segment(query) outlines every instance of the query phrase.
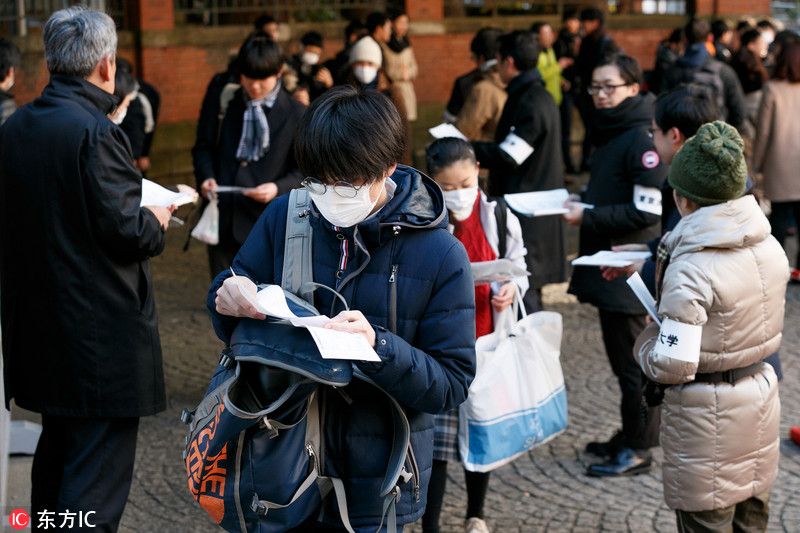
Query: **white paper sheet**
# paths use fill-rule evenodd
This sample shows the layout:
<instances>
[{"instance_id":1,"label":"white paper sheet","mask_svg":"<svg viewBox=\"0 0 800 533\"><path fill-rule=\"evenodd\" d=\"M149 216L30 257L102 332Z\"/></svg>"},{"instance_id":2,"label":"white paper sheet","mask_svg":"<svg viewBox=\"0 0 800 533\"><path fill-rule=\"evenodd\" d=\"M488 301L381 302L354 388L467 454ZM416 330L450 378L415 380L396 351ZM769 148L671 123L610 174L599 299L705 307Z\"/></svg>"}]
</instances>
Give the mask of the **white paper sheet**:
<instances>
[{"instance_id":1,"label":"white paper sheet","mask_svg":"<svg viewBox=\"0 0 800 533\"><path fill-rule=\"evenodd\" d=\"M595 266L624 267L629 265L636 261L649 259L652 254L648 251L622 251L618 252L606 250L600 251L590 256L582 256L572 261L571 265L578 266Z\"/></svg>"},{"instance_id":2,"label":"white paper sheet","mask_svg":"<svg viewBox=\"0 0 800 533\"><path fill-rule=\"evenodd\" d=\"M649 314L658 325L661 326L661 322L658 316L655 301L653 297L642 280L638 272L636 272L626 280L628 284Z\"/></svg>"},{"instance_id":3,"label":"white paper sheet","mask_svg":"<svg viewBox=\"0 0 800 533\"><path fill-rule=\"evenodd\" d=\"M166 207L173 205L180 206L194 201L195 195L191 192L175 192L165 188L158 184L146 179L142 179L142 198L139 206L145 206Z\"/></svg>"},{"instance_id":4,"label":"white paper sheet","mask_svg":"<svg viewBox=\"0 0 800 533\"><path fill-rule=\"evenodd\" d=\"M362 335L358 334L317 327L306 326L318 347L323 358L328 359L336 359L380 362L381 360L377 354Z\"/></svg>"},{"instance_id":5,"label":"white paper sheet","mask_svg":"<svg viewBox=\"0 0 800 533\"><path fill-rule=\"evenodd\" d=\"M481 285L497 281L500 282L506 282L518 277L531 275L528 271L520 267L508 259L500 259L491 261L475 262L470 263L475 285Z\"/></svg>"},{"instance_id":6,"label":"white paper sheet","mask_svg":"<svg viewBox=\"0 0 800 533\"><path fill-rule=\"evenodd\" d=\"M569 212L569 208L563 206L570 196L566 188L563 188L546 191L540 191L511 194L506 194L504 198L509 207L516 212L531 217L564 214ZM592 205L579 202L572 202L575 204L584 206L584 208L592 208Z\"/></svg>"},{"instance_id":7,"label":"white paper sheet","mask_svg":"<svg viewBox=\"0 0 800 533\"><path fill-rule=\"evenodd\" d=\"M437 139L448 137L455 137L463 140L468 141L467 137L459 130L452 124L448 123L443 123L439 125L434 127L433 127L428 130L433 137Z\"/></svg>"},{"instance_id":8,"label":"white paper sheet","mask_svg":"<svg viewBox=\"0 0 800 533\"><path fill-rule=\"evenodd\" d=\"M298 317L289 309L282 287L275 285L270 285L259 291L255 297L245 291L236 274L231 267L231 273L242 296L260 312L270 317L282 319L296 327L305 327L311 335L323 359L338 359L380 362L380 358L361 334L325 329L324 325L331 321L329 317L322 315L307 317Z\"/></svg>"}]
</instances>

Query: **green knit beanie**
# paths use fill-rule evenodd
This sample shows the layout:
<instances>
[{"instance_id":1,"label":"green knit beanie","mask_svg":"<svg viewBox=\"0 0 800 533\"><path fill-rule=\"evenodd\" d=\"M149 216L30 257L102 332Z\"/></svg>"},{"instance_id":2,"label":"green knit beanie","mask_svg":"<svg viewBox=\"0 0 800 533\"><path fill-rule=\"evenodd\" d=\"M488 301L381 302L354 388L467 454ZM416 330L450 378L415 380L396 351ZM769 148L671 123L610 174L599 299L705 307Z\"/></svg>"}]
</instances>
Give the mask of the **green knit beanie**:
<instances>
[{"instance_id":1,"label":"green knit beanie","mask_svg":"<svg viewBox=\"0 0 800 533\"><path fill-rule=\"evenodd\" d=\"M741 197L746 189L747 169L743 153L744 144L736 128L720 121L702 125L696 135L687 140L674 157L669 173L668 182L678 194L702 206L712 205Z\"/></svg>"}]
</instances>

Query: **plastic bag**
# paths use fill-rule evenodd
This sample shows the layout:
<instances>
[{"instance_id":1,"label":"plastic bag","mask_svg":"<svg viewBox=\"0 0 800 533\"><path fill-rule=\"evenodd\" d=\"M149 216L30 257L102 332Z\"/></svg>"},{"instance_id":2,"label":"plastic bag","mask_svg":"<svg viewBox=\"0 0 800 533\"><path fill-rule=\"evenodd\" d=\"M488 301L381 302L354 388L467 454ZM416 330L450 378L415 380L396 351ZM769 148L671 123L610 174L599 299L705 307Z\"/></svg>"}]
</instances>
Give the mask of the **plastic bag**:
<instances>
[{"instance_id":1,"label":"plastic bag","mask_svg":"<svg viewBox=\"0 0 800 533\"><path fill-rule=\"evenodd\" d=\"M218 199L215 198L210 200L203 212L197 224L191 232L191 236L200 241L210 245L217 245L219 241L219 218Z\"/></svg>"},{"instance_id":2,"label":"plastic bag","mask_svg":"<svg viewBox=\"0 0 800 533\"><path fill-rule=\"evenodd\" d=\"M465 467L468 471L487 472L508 463L528 450L549 440L565 430L567 423L567 402L565 385L559 358L562 333L561 315L554 312L542 311L525 316L516 323L517 304L502 312L508 316L498 322L498 328L492 333L478 338L476 342L477 362L476 378L470 386L468 399L460 406L458 435L460 456Z\"/></svg>"}]
</instances>

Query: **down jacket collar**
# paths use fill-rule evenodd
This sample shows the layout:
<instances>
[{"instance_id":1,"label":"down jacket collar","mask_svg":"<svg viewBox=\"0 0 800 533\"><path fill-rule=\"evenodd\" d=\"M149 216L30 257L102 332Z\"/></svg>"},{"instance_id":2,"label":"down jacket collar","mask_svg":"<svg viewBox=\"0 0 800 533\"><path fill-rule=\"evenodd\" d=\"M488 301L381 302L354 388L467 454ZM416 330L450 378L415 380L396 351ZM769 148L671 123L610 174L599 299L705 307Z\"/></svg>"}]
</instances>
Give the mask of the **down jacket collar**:
<instances>
[{"instance_id":1,"label":"down jacket collar","mask_svg":"<svg viewBox=\"0 0 800 533\"><path fill-rule=\"evenodd\" d=\"M728 249L752 246L765 240L771 233L770 224L752 195L747 195L738 199L702 208L682 218L665 242L673 259L683 254L695 252L705 248Z\"/></svg>"},{"instance_id":2,"label":"down jacket collar","mask_svg":"<svg viewBox=\"0 0 800 533\"><path fill-rule=\"evenodd\" d=\"M338 231L334 230L332 225L323 218L312 202L312 210L313 220L327 231L352 235L359 235L370 248L380 245L395 233L395 227L415 229L447 228L448 220L441 189L436 182L426 175L411 167L399 165L391 178L397 186L392 199L374 216L351 228L342 228Z\"/></svg>"},{"instance_id":3,"label":"down jacket collar","mask_svg":"<svg viewBox=\"0 0 800 533\"><path fill-rule=\"evenodd\" d=\"M75 76L55 73L51 75L49 85L43 90L42 97L62 97L66 96L79 102L85 107L92 107L107 115L115 109L119 101L117 97L110 93L85 80Z\"/></svg>"}]
</instances>

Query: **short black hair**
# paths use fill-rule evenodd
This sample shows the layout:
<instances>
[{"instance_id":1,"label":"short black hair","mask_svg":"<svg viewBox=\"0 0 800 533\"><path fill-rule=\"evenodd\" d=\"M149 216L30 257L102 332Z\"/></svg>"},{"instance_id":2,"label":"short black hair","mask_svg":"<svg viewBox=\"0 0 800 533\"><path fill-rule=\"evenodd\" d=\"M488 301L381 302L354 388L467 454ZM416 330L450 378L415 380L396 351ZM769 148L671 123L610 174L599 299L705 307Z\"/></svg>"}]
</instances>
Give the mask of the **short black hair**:
<instances>
[{"instance_id":1,"label":"short black hair","mask_svg":"<svg viewBox=\"0 0 800 533\"><path fill-rule=\"evenodd\" d=\"M257 18L254 22L254 27L256 31L262 30L264 25L278 22L274 18L267 14L263 14Z\"/></svg>"},{"instance_id":2,"label":"short black hair","mask_svg":"<svg viewBox=\"0 0 800 533\"><path fill-rule=\"evenodd\" d=\"M491 27L486 27L479 30L471 41L470 50L476 57L482 57L486 60L495 59L499 48L498 39L504 34L502 29Z\"/></svg>"},{"instance_id":3,"label":"short black hair","mask_svg":"<svg viewBox=\"0 0 800 533\"><path fill-rule=\"evenodd\" d=\"M738 33L742 33L742 32L747 30L748 29L754 28L754 26L747 20L742 20L740 21L739 21L736 28Z\"/></svg>"},{"instance_id":4,"label":"short black hair","mask_svg":"<svg viewBox=\"0 0 800 533\"><path fill-rule=\"evenodd\" d=\"M295 155L302 175L315 177L325 183L333 183L341 180L352 182L363 180L369 184L384 176L385 172L401 159L406 149L406 134L398 111L389 98L379 92L370 90L359 92L351 86L345 85L332 88L315 100L302 116L295 135Z\"/></svg>"},{"instance_id":5,"label":"short black hair","mask_svg":"<svg viewBox=\"0 0 800 533\"><path fill-rule=\"evenodd\" d=\"M675 28L671 33L667 39L667 42L670 43L679 44L684 41L685 37L685 32L683 28Z\"/></svg>"},{"instance_id":6,"label":"short black hair","mask_svg":"<svg viewBox=\"0 0 800 533\"><path fill-rule=\"evenodd\" d=\"M579 15L577 10L575 9L569 9L565 10L562 16L562 22L566 22L567 20L574 19L578 19L579 21Z\"/></svg>"},{"instance_id":7,"label":"short black hair","mask_svg":"<svg viewBox=\"0 0 800 533\"><path fill-rule=\"evenodd\" d=\"M131 72L117 68L115 76L115 86L114 95L118 97L121 103L124 98L135 91L137 87L137 83Z\"/></svg>"},{"instance_id":8,"label":"short black hair","mask_svg":"<svg viewBox=\"0 0 800 533\"><path fill-rule=\"evenodd\" d=\"M11 67L17 68L20 64L21 56L19 48L12 42L4 38L0 38L0 80L5 79L9 74Z\"/></svg>"},{"instance_id":9,"label":"short black hair","mask_svg":"<svg viewBox=\"0 0 800 533\"><path fill-rule=\"evenodd\" d=\"M240 74L253 79L262 79L277 75L281 70L284 63L284 59L280 45L273 40L268 34L261 32L256 32L247 37L240 49L236 61L237 69Z\"/></svg>"},{"instance_id":10,"label":"short black hair","mask_svg":"<svg viewBox=\"0 0 800 533\"><path fill-rule=\"evenodd\" d=\"M601 26L603 25L604 21L604 17L603 12L599 9L595 7L587 7L580 12L580 21L599 21Z\"/></svg>"},{"instance_id":11,"label":"short black hair","mask_svg":"<svg viewBox=\"0 0 800 533\"><path fill-rule=\"evenodd\" d=\"M365 25L361 21L357 19L352 19L344 29L345 41L349 41L350 36L359 34L361 31L366 29Z\"/></svg>"},{"instance_id":12,"label":"short black hair","mask_svg":"<svg viewBox=\"0 0 800 533\"><path fill-rule=\"evenodd\" d=\"M376 11L369 14L366 19L366 26L369 34L371 35L375 30L377 28L384 25L389 20L386 13Z\"/></svg>"},{"instance_id":13,"label":"short black hair","mask_svg":"<svg viewBox=\"0 0 800 533\"><path fill-rule=\"evenodd\" d=\"M763 29L767 28L772 30L775 31L776 29L775 25L770 21L766 19L761 19L756 25L757 28Z\"/></svg>"},{"instance_id":14,"label":"short black hair","mask_svg":"<svg viewBox=\"0 0 800 533\"><path fill-rule=\"evenodd\" d=\"M130 74L133 74L133 68L131 62L126 59L122 57L117 56L115 60L116 61L117 71L122 70Z\"/></svg>"},{"instance_id":15,"label":"short black hair","mask_svg":"<svg viewBox=\"0 0 800 533\"><path fill-rule=\"evenodd\" d=\"M597 65L595 69L606 66L614 66L618 68L621 78L628 84L638 83L641 87L643 83L643 73L640 65L636 59L626 55L618 53L610 53L605 55Z\"/></svg>"},{"instance_id":16,"label":"short black hair","mask_svg":"<svg viewBox=\"0 0 800 533\"><path fill-rule=\"evenodd\" d=\"M730 31L730 27L724 20L720 19L715 19L711 24L711 31L713 35L715 40L719 40L722 36L726 32Z\"/></svg>"},{"instance_id":17,"label":"short black hair","mask_svg":"<svg viewBox=\"0 0 800 533\"><path fill-rule=\"evenodd\" d=\"M547 22L543 21L539 21L534 23L533 23L530 29L530 31L534 33L538 38L538 35L542 27L546 26L550 26L553 27Z\"/></svg>"},{"instance_id":18,"label":"short black hair","mask_svg":"<svg viewBox=\"0 0 800 533\"><path fill-rule=\"evenodd\" d=\"M400 17L404 16L408 16L406 10L398 8L394 8L387 11L387 18L392 21L394 21Z\"/></svg>"},{"instance_id":19,"label":"short black hair","mask_svg":"<svg viewBox=\"0 0 800 533\"><path fill-rule=\"evenodd\" d=\"M718 117L718 113L716 101L708 87L698 84L682 84L660 95L656 103L654 119L657 126L663 131L676 127L683 135L687 139L695 135L703 124L715 121Z\"/></svg>"},{"instance_id":20,"label":"short black hair","mask_svg":"<svg viewBox=\"0 0 800 533\"><path fill-rule=\"evenodd\" d=\"M474 164L477 162L475 153L470 143L462 139L453 137L444 137L436 140L426 147L426 163L428 175L433 176L442 170L460 161L468 161Z\"/></svg>"},{"instance_id":21,"label":"short black hair","mask_svg":"<svg viewBox=\"0 0 800 533\"><path fill-rule=\"evenodd\" d=\"M499 48L498 52L503 59L510 57L514 59L514 63L518 71L526 71L535 68L538 62L540 48L538 42L538 36L530 31L522 31L518 30L504 35L499 38Z\"/></svg>"},{"instance_id":22,"label":"short black hair","mask_svg":"<svg viewBox=\"0 0 800 533\"><path fill-rule=\"evenodd\" d=\"M755 41L761 37L761 32L757 29L749 29L743 33L740 37L740 49L745 47L749 44Z\"/></svg>"},{"instance_id":23,"label":"short black hair","mask_svg":"<svg viewBox=\"0 0 800 533\"><path fill-rule=\"evenodd\" d=\"M315 31L311 31L304 34L301 39L301 44L304 46L315 46L321 48L323 47L323 38L321 34Z\"/></svg>"},{"instance_id":24,"label":"short black hair","mask_svg":"<svg viewBox=\"0 0 800 533\"><path fill-rule=\"evenodd\" d=\"M686 38L690 44L705 43L711 31L710 24L706 19L694 18L689 21L685 27Z\"/></svg>"}]
</instances>

